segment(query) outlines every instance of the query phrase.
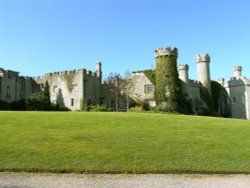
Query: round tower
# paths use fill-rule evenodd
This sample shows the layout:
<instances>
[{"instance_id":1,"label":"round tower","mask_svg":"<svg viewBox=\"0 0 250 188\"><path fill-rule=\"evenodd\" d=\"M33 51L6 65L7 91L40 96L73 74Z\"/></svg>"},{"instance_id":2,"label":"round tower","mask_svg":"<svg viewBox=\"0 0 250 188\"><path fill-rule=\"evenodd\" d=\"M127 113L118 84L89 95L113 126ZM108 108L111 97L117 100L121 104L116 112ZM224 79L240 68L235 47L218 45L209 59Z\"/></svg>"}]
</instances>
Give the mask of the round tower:
<instances>
[{"instance_id":1,"label":"round tower","mask_svg":"<svg viewBox=\"0 0 250 188\"><path fill-rule=\"evenodd\" d=\"M198 54L196 57L197 69L198 81L202 83L203 87L207 88L209 92L211 92L210 90L211 86L210 71L210 58L209 54Z\"/></svg>"},{"instance_id":2,"label":"round tower","mask_svg":"<svg viewBox=\"0 0 250 188\"><path fill-rule=\"evenodd\" d=\"M181 95L181 88L178 76L177 66L177 62L178 52L177 48L171 48L169 47L165 49L159 48L155 50L156 70L156 89L155 96L157 104L161 106L167 110L174 111L179 111L179 107L178 105Z\"/></svg>"},{"instance_id":3,"label":"round tower","mask_svg":"<svg viewBox=\"0 0 250 188\"><path fill-rule=\"evenodd\" d=\"M242 66L237 66L233 68L233 77L236 77L234 78L239 79L242 75Z\"/></svg>"},{"instance_id":4,"label":"round tower","mask_svg":"<svg viewBox=\"0 0 250 188\"><path fill-rule=\"evenodd\" d=\"M102 81L102 63L99 61L97 61L96 64L96 70L97 76L99 79L101 83Z\"/></svg>"},{"instance_id":5,"label":"round tower","mask_svg":"<svg viewBox=\"0 0 250 188\"><path fill-rule=\"evenodd\" d=\"M189 66L186 64L180 64L179 66L178 64L178 69L179 79L186 83L188 82L188 74Z\"/></svg>"}]
</instances>

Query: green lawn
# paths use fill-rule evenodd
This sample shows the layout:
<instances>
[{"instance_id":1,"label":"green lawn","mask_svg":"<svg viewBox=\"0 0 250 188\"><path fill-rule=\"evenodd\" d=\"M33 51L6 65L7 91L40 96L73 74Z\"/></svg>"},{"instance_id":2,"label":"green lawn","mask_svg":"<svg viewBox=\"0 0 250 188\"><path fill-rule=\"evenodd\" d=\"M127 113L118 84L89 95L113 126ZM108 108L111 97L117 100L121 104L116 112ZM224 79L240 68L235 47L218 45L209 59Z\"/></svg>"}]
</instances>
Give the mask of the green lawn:
<instances>
[{"instance_id":1,"label":"green lawn","mask_svg":"<svg viewBox=\"0 0 250 188\"><path fill-rule=\"evenodd\" d=\"M0 112L0 171L48 172L104 173L250 173L250 121L192 116L137 113L109 113L55 112Z\"/></svg>"}]
</instances>

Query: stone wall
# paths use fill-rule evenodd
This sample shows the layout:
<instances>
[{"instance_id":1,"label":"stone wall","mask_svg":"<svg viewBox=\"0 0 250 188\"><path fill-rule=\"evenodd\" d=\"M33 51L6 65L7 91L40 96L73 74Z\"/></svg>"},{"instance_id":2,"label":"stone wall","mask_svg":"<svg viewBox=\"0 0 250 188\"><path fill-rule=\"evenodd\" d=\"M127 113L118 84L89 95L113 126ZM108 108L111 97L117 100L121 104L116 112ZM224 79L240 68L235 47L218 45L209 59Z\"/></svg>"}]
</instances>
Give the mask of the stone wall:
<instances>
[{"instance_id":1,"label":"stone wall","mask_svg":"<svg viewBox=\"0 0 250 188\"><path fill-rule=\"evenodd\" d=\"M84 100L91 103L91 104L95 104L99 102L99 98L100 80L97 76L95 72L88 71L84 69L77 70L65 71L61 72L49 73L42 77L35 78L36 82L43 88L47 79L50 88L51 102L55 104L62 104L72 110L80 110L82 100Z\"/></svg>"},{"instance_id":2,"label":"stone wall","mask_svg":"<svg viewBox=\"0 0 250 188\"><path fill-rule=\"evenodd\" d=\"M17 102L21 100L23 100L27 101L31 94L36 92L39 91L39 88L34 80L30 77L21 77L18 72L8 70L0 69L0 99L9 103L13 102Z\"/></svg>"},{"instance_id":3,"label":"stone wall","mask_svg":"<svg viewBox=\"0 0 250 188\"><path fill-rule=\"evenodd\" d=\"M236 78L232 78L228 83L226 87L226 89L230 97L229 100L230 100L231 108L231 114L232 118L236 118L245 119L247 118L246 109L246 98L245 94L246 92L246 88L244 80L239 79L238 81Z\"/></svg>"},{"instance_id":4,"label":"stone wall","mask_svg":"<svg viewBox=\"0 0 250 188\"><path fill-rule=\"evenodd\" d=\"M154 89L153 89L152 93L151 90L147 90L146 86L147 87L151 87L155 88L155 87L152 83L143 72L144 71L139 71L137 72L133 72L133 76L131 81L132 83L132 87L129 89L131 90L129 96L135 101L144 102L148 103L151 107L155 106L154 91Z\"/></svg>"}]
</instances>

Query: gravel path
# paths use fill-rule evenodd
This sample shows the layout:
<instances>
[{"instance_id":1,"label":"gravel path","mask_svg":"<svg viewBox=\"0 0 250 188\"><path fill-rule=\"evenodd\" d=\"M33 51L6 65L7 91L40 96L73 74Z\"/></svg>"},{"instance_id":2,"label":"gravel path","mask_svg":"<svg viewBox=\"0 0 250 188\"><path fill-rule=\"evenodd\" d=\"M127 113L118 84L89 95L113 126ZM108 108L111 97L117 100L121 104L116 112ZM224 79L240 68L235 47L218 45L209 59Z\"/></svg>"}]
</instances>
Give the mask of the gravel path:
<instances>
[{"instance_id":1,"label":"gravel path","mask_svg":"<svg viewBox=\"0 0 250 188\"><path fill-rule=\"evenodd\" d=\"M169 174L165 175L155 175L151 174L145 175L87 175L79 174L81 175L69 174L60 174L18 173L8 173L4 172L0 174L0 188L68 188L135 188L180 188L246 188L250 188L250 175L173 175Z\"/></svg>"}]
</instances>

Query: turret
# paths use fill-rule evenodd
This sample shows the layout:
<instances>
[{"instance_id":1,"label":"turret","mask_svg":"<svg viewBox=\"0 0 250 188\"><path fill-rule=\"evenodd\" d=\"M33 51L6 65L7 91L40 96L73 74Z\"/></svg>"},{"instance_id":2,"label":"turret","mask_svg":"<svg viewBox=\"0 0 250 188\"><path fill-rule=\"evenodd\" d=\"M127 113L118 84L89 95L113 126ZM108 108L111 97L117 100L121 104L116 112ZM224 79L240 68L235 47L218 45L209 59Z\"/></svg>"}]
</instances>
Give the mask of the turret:
<instances>
[{"instance_id":1,"label":"turret","mask_svg":"<svg viewBox=\"0 0 250 188\"><path fill-rule=\"evenodd\" d=\"M186 83L188 82L188 74L189 66L186 64L180 64L179 66L178 64L178 69L179 79Z\"/></svg>"},{"instance_id":2,"label":"turret","mask_svg":"<svg viewBox=\"0 0 250 188\"><path fill-rule=\"evenodd\" d=\"M198 81L202 83L203 87L207 88L209 92L211 92L210 88L211 88L210 69L210 58L209 54L198 54L196 57L197 69Z\"/></svg>"},{"instance_id":3,"label":"turret","mask_svg":"<svg viewBox=\"0 0 250 188\"><path fill-rule=\"evenodd\" d=\"M102 82L102 63L99 61L97 61L96 64L96 72L98 79L99 77L100 82Z\"/></svg>"},{"instance_id":4,"label":"turret","mask_svg":"<svg viewBox=\"0 0 250 188\"><path fill-rule=\"evenodd\" d=\"M234 78L239 79L242 75L242 66L237 66L233 68L233 77L236 77Z\"/></svg>"},{"instance_id":5,"label":"turret","mask_svg":"<svg viewBox=\"0 0 250 188\"><path fill-rule=\"evenodd\" d=\"M169 47L164 50L161 48L159 48L155 50L156 69L156 89L155 96L157 104L158 105L163 108L163 110L175 111L179 111L179 103L181 95L181 88L180 83L178 78L177 63L178 52L177 48L171 48Z\"/></svg>"}]
</instances>

